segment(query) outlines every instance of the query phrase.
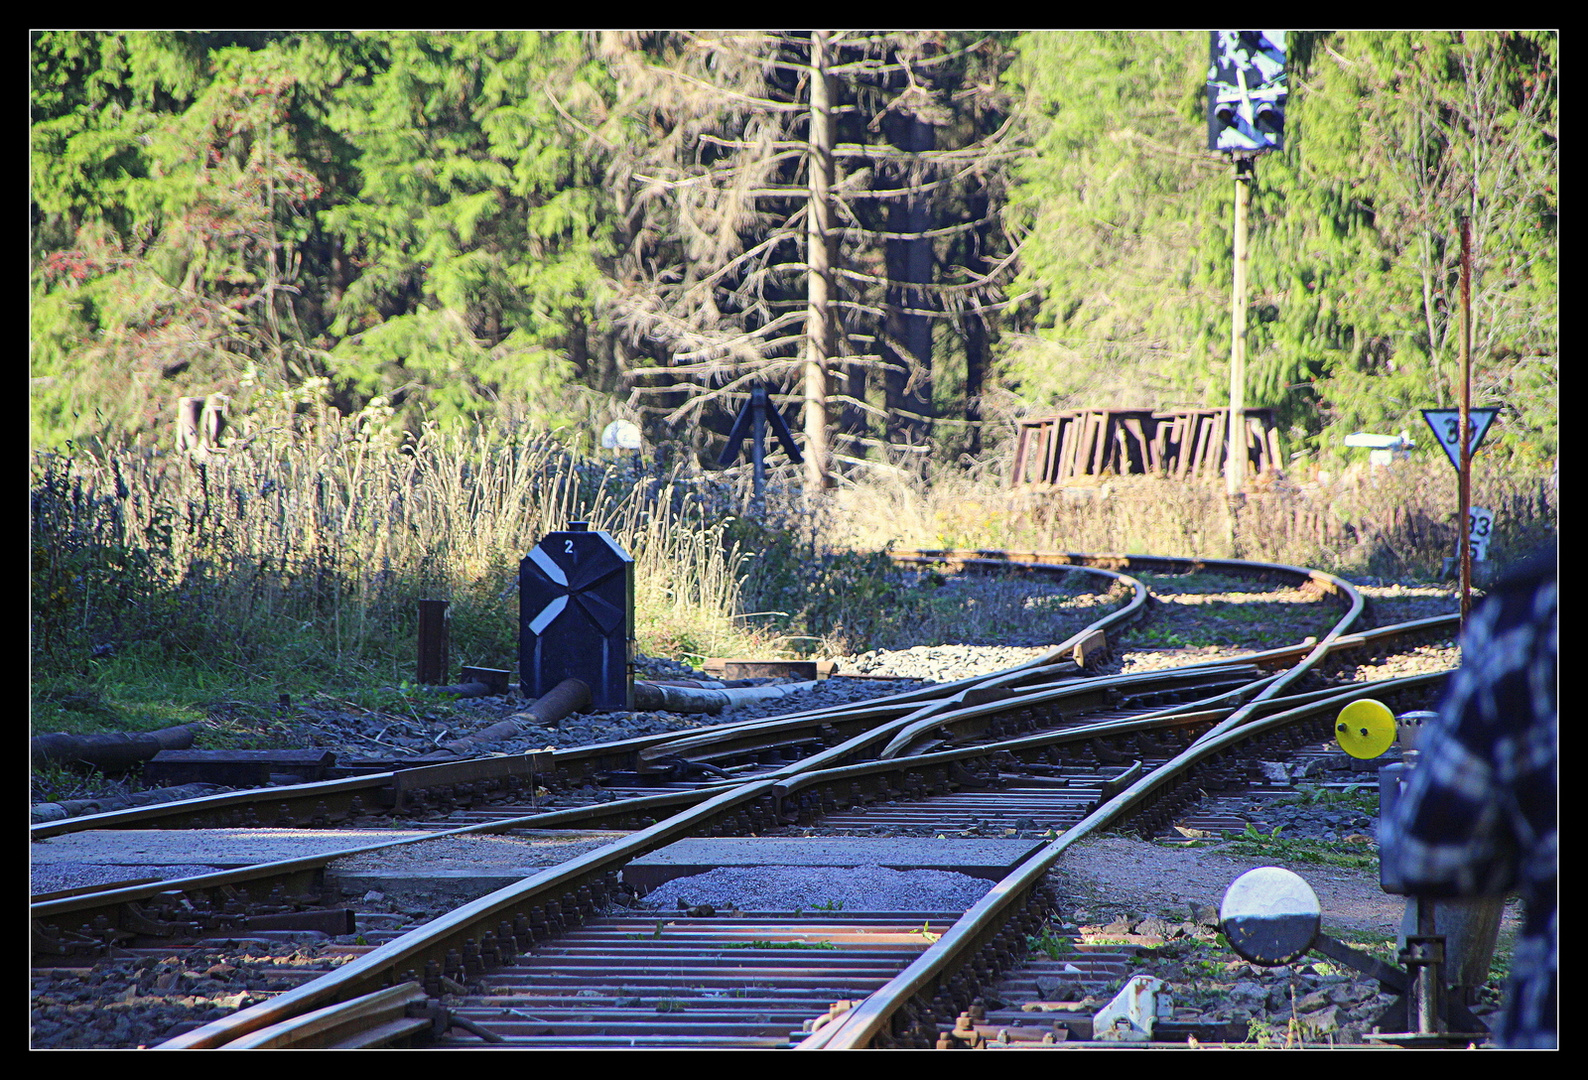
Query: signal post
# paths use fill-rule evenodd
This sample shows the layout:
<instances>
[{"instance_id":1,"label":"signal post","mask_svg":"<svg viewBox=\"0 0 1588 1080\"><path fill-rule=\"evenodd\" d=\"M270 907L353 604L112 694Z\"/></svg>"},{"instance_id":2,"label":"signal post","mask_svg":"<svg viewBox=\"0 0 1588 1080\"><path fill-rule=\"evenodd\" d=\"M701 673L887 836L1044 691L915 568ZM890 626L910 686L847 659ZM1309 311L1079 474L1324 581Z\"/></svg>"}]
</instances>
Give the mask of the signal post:
<instances>
[{"instance_id":1,"label":"signal post","mask_svg":"<svg viewBox=\"0 0 1588 1080\"><path fill-rule=\"evenodd\" d=\"M1213 31L1210 35L1210 62L1207 85L1209 149L1230 154L1234 170L1235 192L1231 362L1225 475L1227 495L1233 500L1245 483L1247 461L1244 413L1247 265L1247 214L1257 155L1283 147L1284 113L1288 99L1284 31Z\"/></svg>"}]
</instances>

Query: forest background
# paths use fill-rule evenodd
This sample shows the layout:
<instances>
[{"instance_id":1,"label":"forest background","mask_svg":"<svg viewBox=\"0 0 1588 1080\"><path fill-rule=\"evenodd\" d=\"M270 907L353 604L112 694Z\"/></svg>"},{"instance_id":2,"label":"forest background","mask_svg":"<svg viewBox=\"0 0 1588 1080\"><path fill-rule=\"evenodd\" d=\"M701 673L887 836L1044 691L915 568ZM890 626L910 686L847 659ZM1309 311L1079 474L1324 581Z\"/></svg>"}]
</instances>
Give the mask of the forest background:
<instances>
[{"instance_id":1,"label":"forest background","mask_svg":"<svg viewBox=\"0 0 1588 1080\"><path fill-rule=\"evenodd\" d=\"M382 400L412 432L426 419L506 419L586 443L615 417L642 422L652 447L713 458L753 379L785 403L802 401L812 38L774 33L39 33L32 36L31 439L39 449L86 437L152 443L166 437L176 397L225 393L239 411L264 394L324 395L344 415ZM826 62L832 105L835 342L830 399L838 469L913 443L945 462L997 449L1019 416L1057 407L1220 405L1228 398L1232 190L1228 157L1206 150L1205 32L837 34ZM1248 406L1276 409L1288 455L1333 455L1351 430L1421 432L1417 409L1455 404L1459 343L1457 216L1472 221L1474 403L1505 410L1485 446L1536 464L1552 460L1557 442L1557 37L1549 33L1291 33L1286 147L1259 159L1251 220Z\"/></svg>"},{"instance_id":2,"label":"forest background","mask_svg":"<svg viewBox=\"0 0 1588 1080\"><path fill-rule=\"evenodd\" d=\"M1292 492L1274 536L1213 521L1230 511L1216 491L1153 487L1136 500L1048 501L1024 517L1000 503L1018 420L1063 408L1218 406L1229 397L1232 163L1207 149L1206 32L36 32L31 35L30 374L35 658L128 651L130 642L238 657L292 639L291 664L410 656L414 597L451 596L460 652L509 668L513 625L499 612L521 553L576 514L613 529L645 565L648 649L699 656L756 612L792 641L865 644L882 615L876 576L842 562L808 499L792 517L747 522L742 491L712 492L716 456L753 385L764 384L838 495L873 482L879 522L914 542L1218 552L1328 564L1349 547L1357 569L1433 573L1453 538L1454 485L1417 412L1459 400L1459 219L1471 224L1472 404L1502 409L1483 447L1481 491L1518 551L1553 525L1558 363L1558 36L1548 32L1291 32L1285 145L1257 161L1251 206L1246 407L1275 410ZM1344 434L1410 432L1424 460L1343 493L1316 489L1348 463ZM179 397L226 397L229 441L205 461L175 451L172 420ZM619 418L644 430L646 463L601 456L597 433ZM822 356L820 422L803 424L813 349ZM910 533L930 491L972 493ZM805 579L777 572L767 555L803 544ZM668 614L693 605L717 612L709 632ZM798 494L802 475L776 455L781 489Z\"/></svg>"}]
</instances>

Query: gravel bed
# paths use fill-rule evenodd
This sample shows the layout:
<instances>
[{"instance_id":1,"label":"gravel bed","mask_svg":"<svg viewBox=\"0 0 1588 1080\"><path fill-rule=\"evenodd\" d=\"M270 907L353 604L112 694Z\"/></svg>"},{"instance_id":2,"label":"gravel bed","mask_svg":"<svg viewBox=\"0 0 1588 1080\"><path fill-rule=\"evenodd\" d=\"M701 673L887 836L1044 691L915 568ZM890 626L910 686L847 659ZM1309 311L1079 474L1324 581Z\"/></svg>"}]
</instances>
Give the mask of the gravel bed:
<instances>
[{"instance_id":1,"label":"gravel bed","mask_svg":"<svg viewBox=\"0 0 1588 1080\"><path fill-rule=\"evenodd\" d=\"M663 883L647 894L640 903L645 910L675 910L707 905L719 912L737 909L746 911L847 910L900 911L963 911L985 896L989 882L959 873L935 870L902 871L876 867L779 867L725 867Z\"/></svg>"},{"instance_id":2,"label":"gravel bed","mask_svg":"<svg viewBox=\"0 0 1588 1080\"><path fill-rule=\"evenodd\" d=\"M163 881L221 871L221 867L190 864L168 865L106 866L82 863L56 863L33 861L30 867L30 888L32 896L92 886L101 887L143 878L151 878Z\"/></svg>"},{"instance_id":3,"label":"gravel bed","mask_svg":"<svg viewBox=\"0 0 1588 1080\"><path fill-rule=\"evenodd\" d=\"M219 944L104 962L87 969L49 969L33 972L29 1040L32 1048L139 1048L153 1045L297 986L313 974L331 971L352 959L346 949L331 945L270 945L259 943Z\"/></svg>"},{"instance_id":4,"label":"gravel bed","mask_svg":"<svg viewBox=\"0 0 1588 1080\"><path fill-rule=\"evenodd\" d=\"M1050 651L1052 647L1018 647L975 645L941 645L937 646L919 646L896 650L872 650L858 655L835 658L841 671L876 678L912 680L920 684L949 682L993 673L1026 663Z\"/></svg>"}]
</instances>

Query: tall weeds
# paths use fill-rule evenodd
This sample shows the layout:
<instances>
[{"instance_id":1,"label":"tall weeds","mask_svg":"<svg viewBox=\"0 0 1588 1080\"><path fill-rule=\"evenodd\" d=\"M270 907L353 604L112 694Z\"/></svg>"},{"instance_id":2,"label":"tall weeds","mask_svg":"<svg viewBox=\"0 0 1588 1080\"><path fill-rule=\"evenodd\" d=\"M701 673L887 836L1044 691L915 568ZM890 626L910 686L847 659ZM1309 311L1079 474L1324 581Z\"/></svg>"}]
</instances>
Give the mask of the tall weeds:
<instances>
[{"instance_id":1,"label":"tall weeds","mask_svg":"<svg viewBox=\"0 0 1588 1080\"><path fill-rule=\"evenodd\" d=\"M419 598L451 600L452 655L461 662L512 668L517 660L517 563L544 536L580 519L610 533L636 560L636 625L642 652L679 657L778 649L800 653L868 647L952 612L910 607L907 582L878 551L887 545L1231 555L1363 575L1432 578L1456 544L1455 483L1448 467L1412 464L1261 485L1231 509L1218 482L1180 483L1153 477L1109 478L1089 488L1012 491L949 473L924 482L901 473L845 486L828 499L806 500L793 477L774 475L763 512L750 513L748 484L576 459L552 439L492 429L398 431L381 403L343 418L312 388L243 417L227 449L201 457L84 445L34 458L31 492L32 647L36 669L68 670L96 651L142 648L165 658L318 674L356 667L390 680L412 673ZM1558 515L1555 490L1545 478L1479 468L1472 501L1496 514L1493 562L1520 557L1554 532Z\"/></svg>"},{"instance_id":2,"label":"tall weeds","mask_svg":"<svg viewBox=\"0 0 1588 1080\"><path fill-rule=\"evenodd\" d=\"M431 426L416 438L395 432L380 405L345 419L312 397L249 416L227 449L198 459L140 451L85 447L35 458L32 509L35 661L147 642L169 655L222 656L246 667L267 655L310 668L375 665L400 672L412 661L417 599L450 599L452 653L466 662L511 668L517 652L517 562L543 535L579 519L607 532L637 560L636 603L642 650L653 645L671 652L715 650L733 645L742 556L724 537L725 523L702 486L577 460L549 439L494 431L443 432Z\"/></svg>"}]
</instances>

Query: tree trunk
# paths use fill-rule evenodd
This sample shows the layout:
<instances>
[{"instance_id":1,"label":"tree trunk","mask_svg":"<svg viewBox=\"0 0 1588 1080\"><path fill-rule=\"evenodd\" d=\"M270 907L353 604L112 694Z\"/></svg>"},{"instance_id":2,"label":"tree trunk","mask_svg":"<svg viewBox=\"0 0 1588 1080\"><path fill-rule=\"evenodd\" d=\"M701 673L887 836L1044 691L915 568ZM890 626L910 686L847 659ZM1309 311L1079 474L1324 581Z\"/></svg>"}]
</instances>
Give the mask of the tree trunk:
<instances>
[{"instance_id":1,"label":"tree trunk","mask_svg":"<svg viewBox=\"0 0 1588 1080\"><path fill-rule=\"evenodd\" d=\"M834 352L834 244L831 197L834 174L832 118L832 80L829 72L829 33L815 30L811 35L811 66L808 170L809 200L807 219L807 353L804 376L805 402L805 464L808 489L818 490L831 486L829 470L827 390L828 368Z\"/></svg>"},{"instance_id":2,"label":"tree trunk","mask_svg":"<svg viewBox=\"0 0 1588 1080\"><path fill-rule=\"evenodd\" d=\"M974 456L981 452L981 403L989 352L989 335L985 318L980 310L965 310L962 315L966 370L964 418L970 426L967 452ZM982 229L988 225L989 201L985 192L977 192L970 201L970 219L981 223L982 227L975 230L969 236L965 267L974 278L985 278L989 268L984 252ZM983 301L975 294L968 304L978 309Z\"/></svg>"},{"instance_id":3,"label":"tree trunk","mask_svg":"<svg viewBox=\"0 0 1588 1080\"><path fill-rule=\"evenodd\" d=\"M888 432L890 440L921 444L928 437L932 403L931 364L931 320L928 313L933 266L932 238L923 235L930 227L930 203L925 193L915 192L894 199L889 211L889 233L910 235L910 239L888 238L886 246L888 276L887 327L881 354L887 364ZM931 151L935 142L933 127L916 116L899 117L894 144L914 154ZM912 167L900 176L902 187L914 187L922 179Z\"/></svg>"}]
</instances>

